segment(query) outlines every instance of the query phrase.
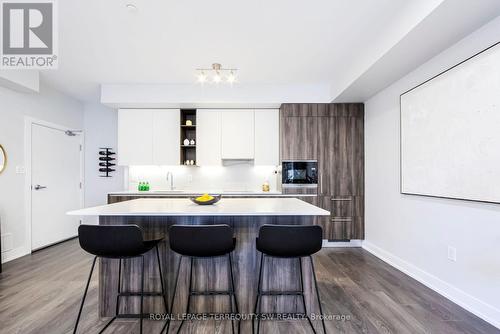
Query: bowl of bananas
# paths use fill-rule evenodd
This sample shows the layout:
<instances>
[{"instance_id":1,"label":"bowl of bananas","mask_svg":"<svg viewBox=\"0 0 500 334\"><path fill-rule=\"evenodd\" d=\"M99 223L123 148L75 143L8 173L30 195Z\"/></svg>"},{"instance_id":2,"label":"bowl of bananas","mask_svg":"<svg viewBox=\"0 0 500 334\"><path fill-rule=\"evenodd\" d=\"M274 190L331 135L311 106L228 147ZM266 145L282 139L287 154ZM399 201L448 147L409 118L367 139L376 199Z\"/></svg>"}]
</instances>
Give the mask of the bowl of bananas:
<instances>
[{"instance_id":1,"label":"bowl of bananas","mask_svg":"<svg viewBox=\"0 0 500 334\"><path fill-rule=\"evenodd\" d=\"M211 205L217 203L221 198L221 196L219 195L214 195L214 196L207 194L203 194L203 195L196 197L191 197L190 200L195 203L199 205Z\"/></svg>"}]
</instances>

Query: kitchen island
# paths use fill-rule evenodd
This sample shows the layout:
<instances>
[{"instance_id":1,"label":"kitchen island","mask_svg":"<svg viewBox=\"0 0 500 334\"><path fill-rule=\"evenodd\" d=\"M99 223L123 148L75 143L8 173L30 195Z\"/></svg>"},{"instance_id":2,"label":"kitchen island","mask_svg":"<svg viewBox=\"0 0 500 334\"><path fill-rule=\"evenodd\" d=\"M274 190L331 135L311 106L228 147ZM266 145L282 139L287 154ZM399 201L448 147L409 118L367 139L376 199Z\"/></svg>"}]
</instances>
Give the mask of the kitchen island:
<instances>
[{"instance_id":1,"label":"kitchen island","mask_svg":"<svg viewBox=\"0 0 500 334\"><path fill-rule=\"evenodd\" d=\"M202 206L193 203L188 199L168 199L144 198L73 211L67 214L82 216L98 216L100 225L125 224L136 224L144 230L146 240L164 236L165 242L161 242L160 251L167 296L171 301L174 284L174 280L180 257L168 248L168 228L175 224L227 224L233 227L237 243L233 256L236 291L241 314L249 314L253 312L258 276L259 255L255 248L255 242L260 226L267 224L292 225L303 225L312 224L315 216L329 216L330 212L295 198L224 198L214 205ZM297 260L269 258L266 262L263 278L263 289L290 291L299 289L298 273L299 265ZM227 258L197 259L194 266L194 290L226 290L228 285ZM115 310L118 275L118 260L102 259L100 263L99 276L99 305L100 315L105 317L114 315ZM300 299L295 296L282 297L270 296L263 299L263 311L274 313L290 313L303 312ZM192 303L192 312L229 312L229 304L227 296L196 297ZM131 259L124 262L122 273L123 282L122 290L139 291L140 260ZM184 261L181 267L178 290L172 314L180 314L184 312L187 299L187 282L189 275L188 261ZM154 251L146 254L146 274L145 291L158 291L160 286ZM309 266L304 262L304 280L308 310L317 313L317 308ZM139 298L132 297L121 300L121 313L139 313ZM145 298L144 309L146 313L165 313L160 298Z\"/></svg>"}]
</instances>

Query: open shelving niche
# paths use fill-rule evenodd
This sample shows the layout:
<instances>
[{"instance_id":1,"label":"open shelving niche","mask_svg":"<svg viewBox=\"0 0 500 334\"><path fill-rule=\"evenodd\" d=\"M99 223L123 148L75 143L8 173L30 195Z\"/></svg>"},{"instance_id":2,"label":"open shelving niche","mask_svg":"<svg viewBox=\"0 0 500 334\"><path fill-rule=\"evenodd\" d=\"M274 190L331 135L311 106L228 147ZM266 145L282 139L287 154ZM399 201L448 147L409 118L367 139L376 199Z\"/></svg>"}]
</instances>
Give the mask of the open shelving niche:
<instances>
[{"instance_id":1,"label":"open shelving niche","mask_svg":"<svg viewBox=\"0 0 500 334\"><path fill-rule=\"evenodd\" d=\"M196 156L196 117L196 109L181 109L180 126L180 164L182 165L195 167L197 163ZM195 140L195 145L184 145L184 141L186 138L190 140ZM194 165L187 165L186 162L190 160L194 160ZM191 120L192 125L186 125L186 120Z\"/></svg>"}]
</instances>

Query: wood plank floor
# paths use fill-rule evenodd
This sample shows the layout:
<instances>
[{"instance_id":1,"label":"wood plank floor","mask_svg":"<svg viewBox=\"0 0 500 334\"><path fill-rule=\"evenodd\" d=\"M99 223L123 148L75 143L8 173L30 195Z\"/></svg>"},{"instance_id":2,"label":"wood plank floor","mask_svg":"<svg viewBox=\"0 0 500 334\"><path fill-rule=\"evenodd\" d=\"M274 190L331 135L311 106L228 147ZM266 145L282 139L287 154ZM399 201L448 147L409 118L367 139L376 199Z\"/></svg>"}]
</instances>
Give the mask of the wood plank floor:
<instances>
[{"instance_id":1,"label":"wood plank floor","mask_svg":"<svg viewBox=\"0 0 500 334\"><path fill-rule=\"evenodd\" d=\"M315 257L317 274L325 313L348 316L349 320L337 320L327 321L328 333L475 333L479 334L500 333L497 329L361 249L324 249ZM76 240L72 240L7 263L0 275L0 333L5 334L62 334L71 333L92 258L80 249ZM105 321L97 318L97 275L94 275L79 329L79 333L97 333ZM301 321L281 322L264 321L261 333L311 333L306 323ZM230 333L230 325L226 322L207 321L187 323L182 333ZM106 332L123 334L138 333L138 323L132 319L114 322ZM164 323L147 320L144 333L158 333Z\"/></svg>"}]
</instances>

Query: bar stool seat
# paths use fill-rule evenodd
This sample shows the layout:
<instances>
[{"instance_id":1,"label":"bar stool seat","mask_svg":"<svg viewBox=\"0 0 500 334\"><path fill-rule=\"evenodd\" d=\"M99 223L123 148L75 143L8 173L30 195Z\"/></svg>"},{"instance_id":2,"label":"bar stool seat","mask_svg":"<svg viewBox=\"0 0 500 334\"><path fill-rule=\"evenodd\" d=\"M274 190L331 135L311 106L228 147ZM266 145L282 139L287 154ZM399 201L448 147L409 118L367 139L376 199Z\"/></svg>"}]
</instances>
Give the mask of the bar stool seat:
<instances>
[{"instance_id":1,"label":"bar stool seat","mask_svg":"<svg viewBox=\"0 0 500 334\"><path fill-rule=\"evenodd\" d=\"M234 251L236 244L236 238L234 238L232 229L227 225L173 225L170 229L169 234L170 248L175 252L181 255L191 257L214 257L226 255Z\"/></svg>"},{"instance_id":2,"label":"bar stool seat","mask_svg":"<svg viewBox=\"0 0 500 334\"><path fill-rule=\"evenodd\" d=\"M169 228L169 236L170 248L181 256L178 264L172 299L170 309L172 310L176 294L182 260L185 257L190 259L189 281L187 304L185 314L190 314L191 301L191 297L228 295L232 315L239 313L237 300L234 285L234 278L231 254L234 250L236 246L236 238L233 237L233 229L228 225L222 224L220 225L174 225ZM194 260L200 258L211 258L213 257L227 257L228 271L228 280L229 286L227 291L197 291L193 290L193 268ZM185 316L182 320L177 331L178 334L181 330L185 321ZM233 334L235 333L234 319L231 319L231 326ZM241 322L238 322L238 334L240 331ZM166 331L169 332L169 324ZM234 302L234 312L233 309L233 300Z\"/></svg>"},{"instance_id":3,"label":"bar stool seat","mask_svg":"<svg viewBox=\"0 0 500 334\"><path fill-rule=\"evenodd\" d=\"M317 225L311 226L295 226L297 225L287 226L263 225L259 231L259 235L256 239L256 247L258 251L272 257L282 257L286 258L295 257L306 257L316 253L322 248L322 231L321 227Z\"/></svg>"},{"instance_id":4,"label":"bar stool seat","mask_svg":"<svg viewBox=\"0 0 500 334\"><path fill-rule=\"evenodd\" d=\"M117 318L140 318L140 333L143 334L143 302L144 296L153 297L162 297L166 313L168 313L168 309L165 292L158 246L164 239L160 238L152 240L144 240L142 229L136 225L80 225L78 231L79 242L82 249L95 256L91 268L77 318L73 333L76 333L87 293L94 269L97 258L119 259L118 276L118 289L116 297L116 312L114 317L106 323L99 333L104 332L107 327ZM141 288L139 292L121 292L122 260L130 258L140 258L142 263L141 280ZM161 286L161 292L144 292L144 271L145 263L144 254L155 249ZM120 297L141 297L140 314L119 314L120 304Z\"/></svg>"},{"instance_id":5,"label":"bar stool seat","mask_svg":"<svg viewBox=\"0 0 500 334\"><path fill-rule=\"evenodd\" d=\"M257 292L257 297L255 302L254 313L257 317L257 334L260 332L261 308L262 297L269 296L294 296L301 297L304 311L304 315L307 319L312 331L316 334L316 330L307 311L304 293L304 283L302 265L302 258L307 257L310 259L311 269L314 281L318 304L321 315L323 314L312 256L322 248L322 228L317 225L263 225L259 230L259 234L256 240L256 248L261 254ZM263 291L261 285L264 262L266 257L291 258L297 259L299 265L300 277L300 291ZM322 322L323 332L326 334L326 328L324 318L321 318ZM252 320L252 332L255 333L254 320Z\"/></svg>"}]
</instances>

